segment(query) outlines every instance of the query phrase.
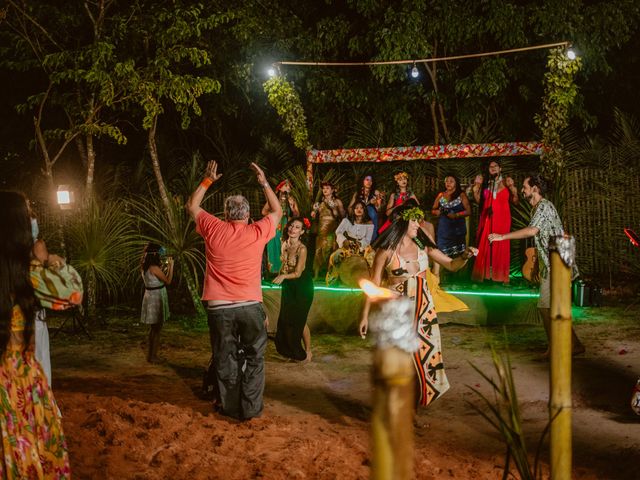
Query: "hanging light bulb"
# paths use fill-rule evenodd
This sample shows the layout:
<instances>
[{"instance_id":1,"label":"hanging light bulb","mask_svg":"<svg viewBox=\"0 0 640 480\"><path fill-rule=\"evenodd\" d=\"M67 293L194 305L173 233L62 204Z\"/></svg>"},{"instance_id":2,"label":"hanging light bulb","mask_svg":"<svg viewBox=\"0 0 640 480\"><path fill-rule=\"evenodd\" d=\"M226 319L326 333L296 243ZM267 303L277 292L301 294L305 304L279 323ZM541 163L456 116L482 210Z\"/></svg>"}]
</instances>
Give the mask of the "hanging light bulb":
<instances>
[{"instance_id":1,"label":"hanging light bulb","mask_svg":"<svg viewBox=\"0 0 640 480\"><path fill-rule=\"evenodd\" d=\"M420 73L415 63L414 63L410 73L411 73L411 77L414 78L414 79L419 77Z\"/></svg>"},{"instance_id":2,"label":"hanging light bulb","mask_svg":"<svg viewBox=\"0 0 640 480\"><path fill-rule=\"evenodd\" d=\"M273 66L269 68L267 72L269 77L271 77L271 78L276 76L276 70Z\"/></svg>"},{"instance_id":3,"label":"hanging light bulb","mask_svg":"<svg viewBox=\"0 0 640 480\"><path fill-rule=\"evenodd\" d=\"M567 57L571 60L575 60L577 56L575 51L573 48L569 48L566 53Z\"/></svg>"}]
</instances>

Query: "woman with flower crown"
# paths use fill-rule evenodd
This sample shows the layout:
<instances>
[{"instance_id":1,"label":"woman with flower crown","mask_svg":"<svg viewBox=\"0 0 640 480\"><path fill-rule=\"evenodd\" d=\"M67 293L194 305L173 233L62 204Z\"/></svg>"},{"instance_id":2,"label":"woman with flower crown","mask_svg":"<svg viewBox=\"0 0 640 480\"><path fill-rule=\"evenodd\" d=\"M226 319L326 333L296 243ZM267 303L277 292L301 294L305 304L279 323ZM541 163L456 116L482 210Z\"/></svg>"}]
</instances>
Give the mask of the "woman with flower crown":
<instances>
[{"instance_id":1,"label":"woman with flower crown","mask_svg":"<svg viewBox=\"0 0 640 480\"><path fill-rule=\"evenodd\" d=\"M277 352L284 356L296 360L309 362L312 357L310 331L306 324L308 315L314 296L313 282L311 276L306 268L307 249L301 239L311 224L307 218L294 217L288 223L283 232L283 237L280 274L274 279L273 283L282 285L280 310L275 341Z\"/></svg>"},{"instance_id":2,"label":"woman with flower crown","mask_svg":"<svg viewBox=\"0 0 640 480\"><path fill-rule=\"evenodd\" d=\"M270 273L275 274L279 272L281 267L280 259L281 249L281 240L282 234L287 223L292 218L300 215L298 206L296 200L291 194L291 185L289 181L285 179L278 184L274 190L277 195L281 205L283 213L282 219L277 226L275 236L267 244L266 249L267 253L268 269ZM267 215L271 212L268 202L263 206L262 213L263 217Z\"/></svg>"},{"instance_id":3,"label":"woman with flower crown","mask_svg":"<svg viewBox=\"0 0 640 480\"><path fill-rule=\"evenodd\" d=\"M379 229L379 234L383 233L391 224L391 218L394 210L402 205L410 199L412 199L417 203L419 203L417 199L408 186L409 178L408 174L402 170L393 176L396 183L396 191L389 196L386 210L387 220Z\"/></svg>"},{"instance_id":4,"label":"woman with flower crown","mask_svg":"<svg viewBox=\"0 0 640 480\"><path fill-rule=\"evenodd\" d=\"M441 252L420 226L425 216L422 210L411 202L395 209L392 223L373 245L376 250L371 281L380 286L385 276L386 287L401 296L407 297L413 300L415 305L411 319L407 317L407 322L411 322L419 341L420 345L413 358L417 381L417 405L427 406L446 391L449 387L443 364L438 321L431 293L426 282L426 273L429 268L429 260L439 263L449 270L456 271L463 267L471 257L477 253L476 248L470 247L459 257L452 259ZM371 303L367 298L362 312L360 324L360 333L364 338L368 329L368 319Z\"/></svg>"}]
</instances>

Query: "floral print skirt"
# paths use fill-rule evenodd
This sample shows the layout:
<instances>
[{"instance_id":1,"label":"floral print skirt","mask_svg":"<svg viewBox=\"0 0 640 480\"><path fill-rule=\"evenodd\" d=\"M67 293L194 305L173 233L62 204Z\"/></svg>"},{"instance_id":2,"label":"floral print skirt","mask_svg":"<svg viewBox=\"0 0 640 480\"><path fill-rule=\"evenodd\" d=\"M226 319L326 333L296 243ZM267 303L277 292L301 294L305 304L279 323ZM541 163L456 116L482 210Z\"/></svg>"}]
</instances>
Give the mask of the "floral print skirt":
<instances>
[{"instance_id":1,"label":"floral print skirt","mask_svg":"<svg viewBox=\"0 0 640 480\"><path fill-rule=\"evenodd\" d=\"M42 369L35 359L32 351L23 352L9 346L0 360L0 479L70 479L70 468L66 443L61 424L61 415Z\"/></svg>"}]
</instances>

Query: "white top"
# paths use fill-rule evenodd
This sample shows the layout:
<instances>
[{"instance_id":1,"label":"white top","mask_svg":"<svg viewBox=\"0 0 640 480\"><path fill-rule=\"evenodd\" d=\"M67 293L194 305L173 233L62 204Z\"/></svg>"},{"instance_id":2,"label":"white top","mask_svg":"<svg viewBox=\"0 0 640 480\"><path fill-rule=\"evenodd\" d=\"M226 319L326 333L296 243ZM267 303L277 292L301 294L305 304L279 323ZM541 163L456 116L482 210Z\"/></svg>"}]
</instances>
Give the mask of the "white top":
<instances>
[{"instance_id":1,"label":"white top","mask_svg":"<svg viewBox=\"0 0 640 480\"><path fill-rule=\"evenodd\" d=\"M345 232L350 237L360 242L361 248L364 248L370 245L374 230L373 229L374 227L372 223L366 224L353 224L348 218L344 218L341 222L336 230L337 242L341 249L346 239Z\"/></svg>"}]
</instances>

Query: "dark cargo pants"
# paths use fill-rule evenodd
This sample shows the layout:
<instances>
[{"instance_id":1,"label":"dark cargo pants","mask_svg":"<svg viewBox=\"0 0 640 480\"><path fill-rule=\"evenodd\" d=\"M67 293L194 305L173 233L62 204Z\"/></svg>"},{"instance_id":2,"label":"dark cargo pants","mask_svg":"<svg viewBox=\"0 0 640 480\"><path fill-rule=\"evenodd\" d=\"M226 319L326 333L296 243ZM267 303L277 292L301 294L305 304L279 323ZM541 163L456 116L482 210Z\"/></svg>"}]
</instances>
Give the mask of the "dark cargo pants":
<instances>
[{"instance_id":1,"label":"dark cargo pants","mask_svg":"<svg viewBox=\"0 0 640 480\"><path fill-rule=\"evenodd\" d=\"M261 302L243 306L208 309L208 322L213 350L213 356L223 414L239 419L244 420L260 415L263 408L263 395L265 383L264 356L267 343L267 334L264 322L266 316Z\"/></svg>"}]
</instances>

